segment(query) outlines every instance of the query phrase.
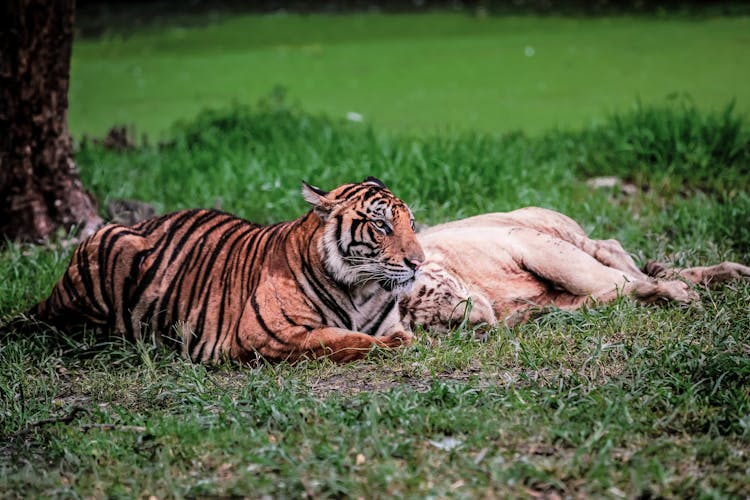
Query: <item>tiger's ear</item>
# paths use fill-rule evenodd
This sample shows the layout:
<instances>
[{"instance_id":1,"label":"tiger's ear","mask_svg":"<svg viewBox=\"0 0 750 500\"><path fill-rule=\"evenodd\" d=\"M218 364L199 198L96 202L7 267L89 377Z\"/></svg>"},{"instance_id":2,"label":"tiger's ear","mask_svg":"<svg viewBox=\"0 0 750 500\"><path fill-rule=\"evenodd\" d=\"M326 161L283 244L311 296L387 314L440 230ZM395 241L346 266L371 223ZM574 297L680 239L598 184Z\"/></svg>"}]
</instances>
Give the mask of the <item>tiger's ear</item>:
<instances>
[{"instance_id":1,"label":"tiger's ear","mask_svg":"<svg viewBox=\"0 0 750 500\"><path fill-rule=\"evenodd\" d=\"M327 198L328 192L311 185L304 181L302 183L302 194L304 199L312 206L315 213L319 216L321 220L325 221L335 205L333 201Z\"/></svg>"},{"instance_id":2,"label":"tiger's ear","mask_svg":"<svg viewBox=\"0 0 750 500\"><path fill-rule=\"evenodd\" d=\"M369 176L361 182L366 183L373 184L382 188L387 189L387 187L381 180L377 178L372 176Z\"/></svg>"}]
</instances>

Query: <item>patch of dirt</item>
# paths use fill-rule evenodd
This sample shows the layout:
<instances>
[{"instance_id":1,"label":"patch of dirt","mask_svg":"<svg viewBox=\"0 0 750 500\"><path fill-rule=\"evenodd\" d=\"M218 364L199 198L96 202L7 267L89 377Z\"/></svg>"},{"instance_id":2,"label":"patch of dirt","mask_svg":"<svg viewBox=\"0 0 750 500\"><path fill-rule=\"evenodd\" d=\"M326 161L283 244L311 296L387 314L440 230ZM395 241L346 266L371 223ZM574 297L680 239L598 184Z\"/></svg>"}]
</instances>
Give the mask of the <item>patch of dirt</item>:
<instances>
[{"instance_id":1,"label":"patch of dirt","mask_svg":"<svg viewBox=\"0 0 750 500\"><path fill-rule=\"evenodd\" d=\"M507 387L519 387L542 382L547 378L538 371L528 370L517 370L483 371L477 366L472 366L466 369L438 372L425 371L417 373L407 369L397 369L391 372L385 373L380 369L369 366L365 369L345 370L327 377L322 377L310 382L309 387L316 398L323 398L332 393L348 395L354 395L364 392L383 392L398 387L405 387L420 392L427 392L435 382L448 382L465 383L471 381L474 387L483 388L495 386Z\"/></svg>"},{"instance_id":2,"label":"patch of dirt","mask_svg":"<svg viewBox=\"0 0 750 500\"><path fill-rule=\"evenodd\" d=\"M366 370L349 370L324 378L319 378L310 384L311 391L318 398L323 398L332 393L354 395L364 392L383 392L398 386L405 386L419 392L424 392L429 389L431 381L425 378L416 377L404 372L392 372L387 374L373 369Z\"/></svg>"}]
</instances>

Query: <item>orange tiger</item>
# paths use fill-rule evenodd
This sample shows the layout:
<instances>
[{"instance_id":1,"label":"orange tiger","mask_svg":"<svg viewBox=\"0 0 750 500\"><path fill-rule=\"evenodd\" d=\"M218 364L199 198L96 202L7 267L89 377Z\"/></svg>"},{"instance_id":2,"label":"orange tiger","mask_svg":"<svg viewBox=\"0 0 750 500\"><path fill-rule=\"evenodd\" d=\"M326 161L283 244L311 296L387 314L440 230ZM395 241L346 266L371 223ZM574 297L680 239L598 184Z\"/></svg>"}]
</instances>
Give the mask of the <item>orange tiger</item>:
<instances>
[{"instance_id":1,"label":"orange tiger","mask_svg":"<svg viewBox=\"0 0 750 500\"><path fill-rule=\"evenodd\" d=\"M414 219L406 203L395 197L379 179L369 177L359 184L346 184L327 192L303 182L302 194L313 210L295 220L262 227L218 210L194 209L151 218L132 226L108 224L78 246L65 273L47 298L32 309L32 314L47 323L69 330L84 324L100 327L113 334L139 340L147 329L176 345L194 361L206 362L229 358L244 362L261 358L274 361L326 356L340 363L363 357L372 346L391 347L410 343L410 336L401 325L398 304L399 293L409 289L425 256L414 234Z\"/></svg>"}]
</instances>

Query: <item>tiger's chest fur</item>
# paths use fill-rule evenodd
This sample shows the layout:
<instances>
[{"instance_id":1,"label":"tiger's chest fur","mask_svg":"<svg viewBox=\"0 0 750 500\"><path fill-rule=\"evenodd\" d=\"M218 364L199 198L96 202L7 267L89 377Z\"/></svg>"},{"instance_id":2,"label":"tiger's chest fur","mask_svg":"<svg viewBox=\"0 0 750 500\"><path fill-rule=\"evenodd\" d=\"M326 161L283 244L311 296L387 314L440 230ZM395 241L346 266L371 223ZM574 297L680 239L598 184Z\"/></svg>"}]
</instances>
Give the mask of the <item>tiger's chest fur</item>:
<instances>
[{"instance_id":1,"label":"tiger's chest fur","mask_svg":"<svg viewBox=\"0 0 750 500\"><path fill-rule=\"evenodd\" d=\"M400 316L397 305L398 297L384 293L381 287L376 283L369 283L368 285L356 290L350 290L348 294L335 293L329 298L321 299L314 289L306 289L306 296L318 298L312 304L314 308L325 307L324 313L330 320L331 324L340 328L363 332L375 336L384 336L395 328L400 322ZM346 303L345 307L341 307L340 303Z\"/></svg>"}]
</instances>

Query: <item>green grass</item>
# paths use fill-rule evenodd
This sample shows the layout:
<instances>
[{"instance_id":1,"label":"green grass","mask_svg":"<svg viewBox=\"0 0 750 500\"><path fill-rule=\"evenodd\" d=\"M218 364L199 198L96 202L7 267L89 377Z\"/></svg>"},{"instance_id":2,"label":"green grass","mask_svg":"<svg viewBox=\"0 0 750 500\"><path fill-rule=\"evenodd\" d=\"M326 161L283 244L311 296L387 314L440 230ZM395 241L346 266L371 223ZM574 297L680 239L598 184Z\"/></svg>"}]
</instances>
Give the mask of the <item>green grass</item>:
<instances>
[{"instance_id":1,"label":"green grass","mask_svg":"<svg viewBox=\"0 0 750 500\"><path fill-rule=\"evenodd\" d=\"M482 344L467 330L436 338L420 332L414 346L393 352L376 352L365 361L342 367L323 362L255 367L195 365L155 346L67 340L41 329L37 335L4 339L0 347L0 497L56 496L77 497L313 496L446 497L557 495L586 496L748 496L747 457L750 452L750 283L732 283L716 291L700 290L703 308L641 307L628 300L571 313L553 312L514 329L496 328ZM430 223L471 214L535 204L560 210L579 220L596 238L617 237L642 263L645 258L670 259L682 265L731 260L750 262L750 126L733 110L705 113L687 105L640 107L579 131L549 132L538 137L462 132L413 136L382 133L365 126L307 113L272 95L257 106L208 111L175 127L164 144L145 144L129 152L111 152L92 142L81 143L76 156L85 182L100 198L134 197L154 202L160 210L216 204L260 223L298 216L305 208L299 191L301 178L326 188L370 175L379 176L413 207L419 221ZM0 256L0 317L12 316L44 296L62 272L71 250L7 245ZM608 190L592 192L584 183L588 176L615 174L635 181L642 190L630 198Z\"/></svg>"},{"instance_id":2,"label":"green grass","mask_svg":"<svg viewBox=\"0 0 750 500\"><path fill-rule=\"evenodd\" d=\"M750 18L746 16L705 18L633 17L591 18L529 17L475 17L465 13L433 13L417 15L340 15L206 16L204 25L182 27L173 23L128 34L115 31L97 38L80 38L74 44L71 79L70 128L77 137L83 134L103 135L112 124L135 124L138 133L160 136L177 118L191 118L202 108L254 102L276 84L285 86L312 111L340 117L355 111L380 129L426 133L449 128L500 133L520 129L536 134L558 126L568 129L602 121L610 112L627 110L638 100L648 104L661 103L670 95L689 95L704 110L717 110L734 98L741 113L750 111Z\"/></svg>"}]
</instances>

